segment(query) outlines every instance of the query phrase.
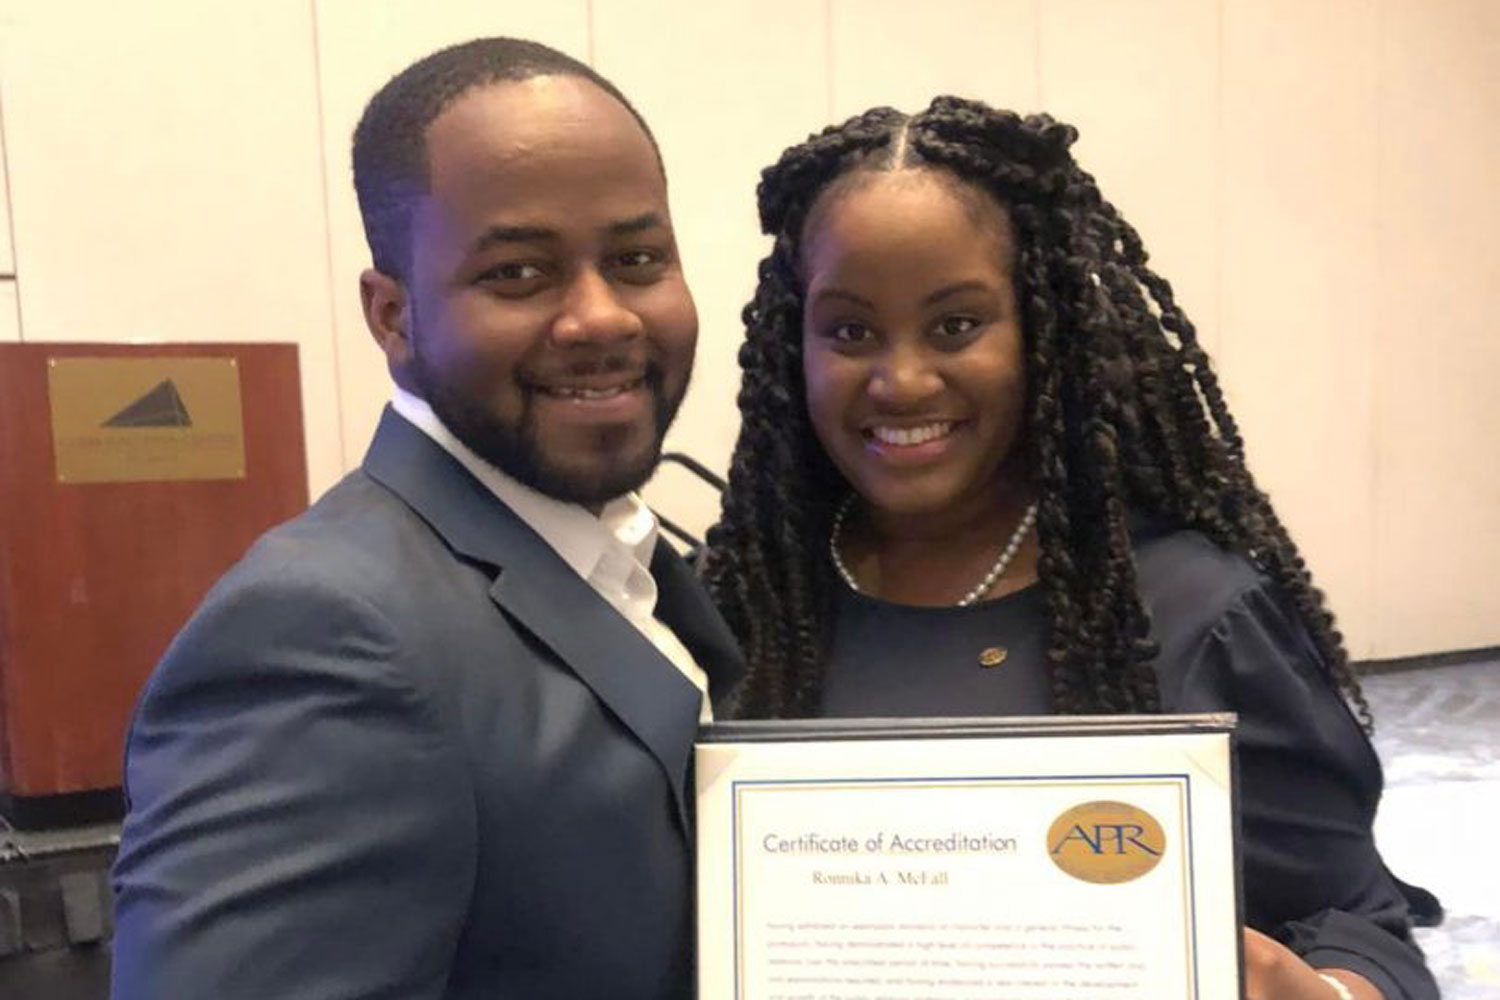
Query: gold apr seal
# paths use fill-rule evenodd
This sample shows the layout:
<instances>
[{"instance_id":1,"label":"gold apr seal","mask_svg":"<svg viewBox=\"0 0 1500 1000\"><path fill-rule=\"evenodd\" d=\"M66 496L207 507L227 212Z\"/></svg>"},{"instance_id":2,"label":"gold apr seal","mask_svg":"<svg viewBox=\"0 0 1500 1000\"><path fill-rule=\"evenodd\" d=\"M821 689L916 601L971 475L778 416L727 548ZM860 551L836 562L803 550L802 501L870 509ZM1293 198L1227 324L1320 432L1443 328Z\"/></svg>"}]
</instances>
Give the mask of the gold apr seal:
<instances>
[{"instance_id":1,"label":"gold apr seal","mask_svg":"<svg viewBox=\"0 0 1500 1000\"><path fill-rule=\"evenodd\" d=\"M1161 825L1146 811L1130 804L1112 801L1091 801L1068 809L1053 822L1048 832L1047 849L1052 861L1064 872L1083 881L1101 884L1115 884L1131 881L1149 872L1159 863L1166 849L1166 839Z\"/></svg>"}]
</instances>

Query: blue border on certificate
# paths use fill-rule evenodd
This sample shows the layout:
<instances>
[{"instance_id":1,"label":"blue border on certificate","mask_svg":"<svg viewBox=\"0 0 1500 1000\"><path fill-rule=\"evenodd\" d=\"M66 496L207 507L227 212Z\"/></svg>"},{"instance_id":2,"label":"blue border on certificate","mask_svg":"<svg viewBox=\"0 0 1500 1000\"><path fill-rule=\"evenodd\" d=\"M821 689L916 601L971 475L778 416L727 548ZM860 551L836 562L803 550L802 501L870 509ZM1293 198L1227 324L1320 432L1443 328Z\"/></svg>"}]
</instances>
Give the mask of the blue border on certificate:
<instances>
[{"instance_id":1,"label":"blue border on certificate","mask_svg":"<svg viewBox=\"0 0 1500 1000\"><path fill-rule=\"evenodd\" d=\"M1192 776L1187 773L1130 774L1113 773L1101 775L1041 775L1007 776L973 775L927 778L912 776L897 778L858 778L740 779L731 781L729 790L732 845L729 861L730 866L731 904L734 918L733 951L735 1000L740 1000L743 983L741 945L742 938L739 867L741 850L739 817L740 787L842 785L876 785L949 784L983 782L1093 782L1104 784L1146 780L1169 780L1180 782L1184 799L1183 835L1187 884L1191 1000L1200 1000L1196 905L1197 900L1192 799Z\"/></svg>"}]
</instances>

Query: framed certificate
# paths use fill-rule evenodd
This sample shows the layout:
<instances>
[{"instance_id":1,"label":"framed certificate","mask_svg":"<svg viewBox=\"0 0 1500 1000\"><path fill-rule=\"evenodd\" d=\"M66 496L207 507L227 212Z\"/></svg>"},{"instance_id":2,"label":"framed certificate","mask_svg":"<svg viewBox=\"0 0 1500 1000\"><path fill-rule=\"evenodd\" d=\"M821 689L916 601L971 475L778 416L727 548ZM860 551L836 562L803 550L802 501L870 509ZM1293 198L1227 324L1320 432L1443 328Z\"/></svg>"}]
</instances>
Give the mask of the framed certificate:
<instances>
[{"instance_id":1,"label":"framed certificate","mask_svg":"<svg viewBox=\"0 0 1500 1000\"><path fill-rule=\"evenodd\" d=\"M733 723L705 728L697 747L699 1000L1223 1000L1241 995L1232 715L970 720L882 720Z\"/></svg>"}]
</instances>

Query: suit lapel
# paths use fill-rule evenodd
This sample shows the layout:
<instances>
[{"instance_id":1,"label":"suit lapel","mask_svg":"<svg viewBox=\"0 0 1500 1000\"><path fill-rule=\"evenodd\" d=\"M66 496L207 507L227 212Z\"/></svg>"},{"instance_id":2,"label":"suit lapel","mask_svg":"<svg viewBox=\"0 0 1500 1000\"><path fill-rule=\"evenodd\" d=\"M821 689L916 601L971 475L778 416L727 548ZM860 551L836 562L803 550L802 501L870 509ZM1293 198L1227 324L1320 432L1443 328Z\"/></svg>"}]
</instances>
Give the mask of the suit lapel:
<instances>
[{"instance_id":1,"label":"suit lapel","mask_svg":"<svg viewBox=\"0 0 1500 1000\"><path fill-rule=\"evenodd\" d=\"M666 541L658 541L650 569L658 588L657 616L674 632L708 675L712 699L717 703L736 686L745 671L744 661L736 640L694 572Z\"/></svg>"},{"instance_id":2,"label":"suit lapel","mask_svg":"<svg viewBox=\"0 0 1500 1000\"><path fill-rule=\"evenodd\" d=\"M632 624L615 610L524 522L424 433L387 408L364 464L365 472L400 496L459 554L499 570L490 594L500 609L551 649L596 695L655 757L666 774L684 830L687 824L684 797L689 755L697 724L699 692Z\"/></svg>"},{"instance_id":3,"label":"suit lapel","mask_svg":"<svg viewBox=\"0 0 1500 1000\"><path fill-rule=\"evenodd\" d=\"M548 549L564 572L559 573L524 558L505 565L491 592L496 603L561 657L660 762L669 779L680 818L686 823L684 796L689 755L697 726L699 698L697 689L634 627Z\"/></svg>"}]
</instances>

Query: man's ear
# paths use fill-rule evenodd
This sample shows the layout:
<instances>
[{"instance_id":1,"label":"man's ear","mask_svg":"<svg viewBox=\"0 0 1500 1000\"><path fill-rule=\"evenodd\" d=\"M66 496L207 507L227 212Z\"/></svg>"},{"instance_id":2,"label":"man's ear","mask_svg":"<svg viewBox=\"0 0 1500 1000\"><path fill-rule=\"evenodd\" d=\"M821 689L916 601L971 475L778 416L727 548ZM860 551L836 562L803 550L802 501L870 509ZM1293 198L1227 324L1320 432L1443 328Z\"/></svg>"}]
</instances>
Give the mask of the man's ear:
<instances>
[{"instance_id":1,"label":"man's ear","mask_svg":"<svg viewBox=\"0 0 1500 1000\"><path fill-rule=\"evenodd\" d=\"M406 290L399 280L371 267L360 274L360 289L363 312L368 330L387 358L388 369L399 386L408 387L405 374L409 368L413 355L408 297Z\"/></svg>"}]
</instances>

